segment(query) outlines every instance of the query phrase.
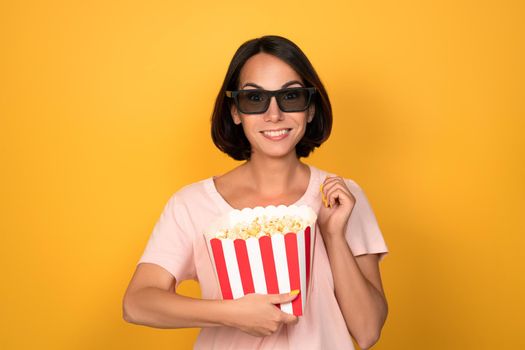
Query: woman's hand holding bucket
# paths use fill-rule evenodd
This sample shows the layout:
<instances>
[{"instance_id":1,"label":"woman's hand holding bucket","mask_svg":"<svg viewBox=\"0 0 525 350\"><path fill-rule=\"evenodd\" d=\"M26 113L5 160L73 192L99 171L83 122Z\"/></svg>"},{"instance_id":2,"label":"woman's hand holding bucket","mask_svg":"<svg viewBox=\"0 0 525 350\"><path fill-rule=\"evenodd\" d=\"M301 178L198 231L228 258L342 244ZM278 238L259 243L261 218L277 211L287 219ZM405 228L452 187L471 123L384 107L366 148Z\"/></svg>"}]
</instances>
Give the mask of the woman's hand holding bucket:
<instances>
[{"instance_id":1,"label":"woman's hand holding bucket","mask_svg":"<svg viewBox=\"0 0 525 350\"><path fill-rule=\"evenodd\" d=\"M227 305L228 311L225 323L228 326L237 328L246 333L256 336L268 336L279 330L283 324L294 324L298 322L298 317L284 312L274 305L293 301L298 295L300 291L296 290L289 293L275 294L248 294L238 299L224 301Z\"/></svg>"}]
</instances>

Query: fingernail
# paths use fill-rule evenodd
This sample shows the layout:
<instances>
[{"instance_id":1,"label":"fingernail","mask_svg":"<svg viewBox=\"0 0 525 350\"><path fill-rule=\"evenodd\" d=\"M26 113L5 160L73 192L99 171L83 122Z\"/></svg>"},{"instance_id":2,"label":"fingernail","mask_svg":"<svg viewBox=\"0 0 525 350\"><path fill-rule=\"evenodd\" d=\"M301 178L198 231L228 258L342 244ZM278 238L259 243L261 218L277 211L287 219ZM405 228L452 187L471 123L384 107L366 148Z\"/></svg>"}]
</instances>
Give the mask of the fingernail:
<instances>
[{"instance_id":1,"label":"fingernail","mask_svg":"<svg viewBox=\"0 0 525 350\"><path fill-rule=\"evenodd\" d=\"M298 289L294 290L293 289L290 293L290 295L294 296L295 295L299 294L300 290Z\"/></svg>"}]
</instances>

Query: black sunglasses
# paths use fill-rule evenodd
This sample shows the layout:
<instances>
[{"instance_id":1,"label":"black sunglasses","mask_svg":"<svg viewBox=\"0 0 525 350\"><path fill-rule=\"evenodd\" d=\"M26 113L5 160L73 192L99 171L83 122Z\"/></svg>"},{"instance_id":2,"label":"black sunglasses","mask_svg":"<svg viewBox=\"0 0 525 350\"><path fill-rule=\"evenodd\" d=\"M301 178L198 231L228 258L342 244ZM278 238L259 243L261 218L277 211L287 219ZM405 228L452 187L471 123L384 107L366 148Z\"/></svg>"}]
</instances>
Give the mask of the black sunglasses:
<instances>
[{"instance_id":1,"label":"black sunglasses","mask_svg":"<svg viewBox=\"0 0 525 350\"><path fill-rule=\"evenodd\" d=\"M239 111L244 114L260 114L265 112L268 110L272 96L275 96L279 108L284 112L298 112L306 110L309 107L312 95L316 92L315 87L293 87L291 88L285 88L278 90L271 91L259 89L255 89L232 91L226 91L226 96L233 99Z\"/></svg>"}]
</instances>

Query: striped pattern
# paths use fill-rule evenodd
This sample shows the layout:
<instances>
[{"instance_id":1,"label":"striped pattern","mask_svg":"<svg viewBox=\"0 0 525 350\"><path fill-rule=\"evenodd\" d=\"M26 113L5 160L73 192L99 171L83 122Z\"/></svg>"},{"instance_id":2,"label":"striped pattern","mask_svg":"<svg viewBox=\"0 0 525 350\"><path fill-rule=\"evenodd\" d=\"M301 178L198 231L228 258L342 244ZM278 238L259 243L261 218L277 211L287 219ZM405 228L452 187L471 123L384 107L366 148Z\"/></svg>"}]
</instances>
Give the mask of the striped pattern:
<instances>
[{"instance_id":1,"label":"striped pattern","mask_svg":"<svg viewBox=\"0 0 525 350\"><path fill-rule=\"evenodd\" d=\"M211 252L221 291L224 299L236 299L250 293L269 294L277 294L289 292L298 288L301 292L297 298L290 303L278 305L283 312L299 316L303 314L311 274L314 238L315 234L309 225L305 230L295 233L288 233L284 235L279 234L271 236L264 236L260 238L238 239L234 240L213 238L208 243Z\"/></svg>"}]
</instances>

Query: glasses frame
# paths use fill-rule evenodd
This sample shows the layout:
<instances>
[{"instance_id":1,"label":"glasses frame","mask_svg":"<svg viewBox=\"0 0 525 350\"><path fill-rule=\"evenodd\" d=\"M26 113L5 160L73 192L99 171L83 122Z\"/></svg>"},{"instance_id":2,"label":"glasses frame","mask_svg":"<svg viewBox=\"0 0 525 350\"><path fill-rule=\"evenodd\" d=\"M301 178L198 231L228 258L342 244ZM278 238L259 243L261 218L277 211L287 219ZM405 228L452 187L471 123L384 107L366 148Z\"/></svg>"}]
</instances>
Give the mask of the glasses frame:
<instances>
[{"instance_id":1,"label":"glasses frame","mask_svg":"<svg viewBox=\"0 0 525 350\"><path fill-rule=\"evenodd\" d=\"M261 114L265 113L268 109L271 102L271 98L275 96L277 104L280 110L286 113L297 112L301 112L306 110L310 107L311 99L312 95L316 93L316 87L288 87L277 90L252 89L231 91L231 90L225 91L226 96L233 99L239 111L244 114ZM262 92L268 94L269 98L266 107L263 111L257 112L249 112L243 111L239 104L238 97L239 93L243 92ZM296 110L284 110L279 99L277 99L277 95L291 90L304 90L308 91L308 99L305 108Z\"/></svg>"}]
</instances>

